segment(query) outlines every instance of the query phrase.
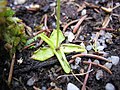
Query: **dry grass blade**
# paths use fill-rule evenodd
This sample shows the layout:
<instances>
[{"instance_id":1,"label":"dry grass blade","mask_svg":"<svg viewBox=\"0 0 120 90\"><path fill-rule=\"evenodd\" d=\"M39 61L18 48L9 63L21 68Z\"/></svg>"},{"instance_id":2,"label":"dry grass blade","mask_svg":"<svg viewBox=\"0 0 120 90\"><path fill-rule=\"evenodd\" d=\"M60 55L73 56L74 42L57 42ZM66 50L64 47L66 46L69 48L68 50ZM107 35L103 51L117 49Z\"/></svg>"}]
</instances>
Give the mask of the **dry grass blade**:
<instances>
[{"instance_id":1,"label":"dry grass blade","mask_svg":"<svg viewBox=\"0 0 120 90\"><path fill-rule=\"evenodd\" d=\"M108 25L110 21L110 15L107 15L104 20L102 24L102 28L106 28Z\"/></svg>"},{"instance_id":2,"label":"dry grass blade","mask_svg":"<svg viewBox=\"0 0 120 90\"><path fill-rule=\"evenodd\" d=\"M100 8L100 7L92 3L89 3L85 1L84 3L89 7L96 8Z\"/></svg>"},{"instance_id":3,"label":"dry grass blade","mask_svg":"<svg viewBox=\"0 0 120 90\"><path fill-rule=\"evenodd\" d=\"M35 45L35 43L33 43L29 44L29 45L24 47L22 50L24 50L30 47Z\"/></svg>"},{"instance_id":4,"label":"dry grass blade","mask_svg":"<svg viewBox=\"0 0 120 90\"><path fill-rule=\"evenodd\" d=\"M15 53L12 58L12 60L10 70L8 80L8 86L10 86L12 78L13 71L15 59Z\"/></svg>"},{"instance_id":5,"label":"dry grass blade","mask_svg":"<svg viewBox=\"0 0 120 90\"><path fill-rule=\"evenodd\" d=\"M73 55L72 58L81 57L88 57L97 59L109 62L111 62L111 61L101 56L90 54L75 54L77 55Z\"/></svg>"},{"instance_id":6,"label":"dry grass blade","mask_svg":"<svg viewBox=\"0 0 120 90\"><path fill-rule=\"evenodd\" d=\"M83 85L81 90L86 90L86 87L85 89L86 85L89 75L89 73L87 73L84 80ZM90 62L88 69L88 71L90 71L92 64Z\"/></svg>"},{"instance_id":7,"label":"dry grass blade","mask_svg":"<svg viewBox=\"0 0 120 90\"><path fill-rule=\"evenodd\" d=\"M76 33L81 23L86 19L87 15L84 16L80 19L79 20L77 24L76 23L74 30L73 28L73 33Z\"/></svg>"},{"instance_id":8,"label":"dry grass blade","mask_svg":"<svg viewBox=\"0 0 120 90\"><path fill-rule=\"evenodd\" d=\"M109 28L95 28L95 30L100 30L111 31L115 31L115 29Z\"/></svg>"},{"instance_id":9,"label":"dry grass blade","mask_svg":"<svg viewBox=\"0 0 120 90\"><path fill-rule=\"evenodd\" d=\"M92 69L90 70L85 73L75 74L73 75L73 73L68 75L61 75L56 78L57 79L62 78L60 77L65 77L74 76L74 75L77 76L81 76L86 75L86 74L91 72L92 71L94 70Z\"/></svg>"},{"instance_id":10,"label":"dry grass blade","mask_svg":"<svg viewBox=\"0 0 120 90\"><path fill-rule=\"evenodd\" d=\"M105 70L109 73L112 74L112 72L106 67L100 64L95 63L93 62L83 61L84 64L90 64L91 63L93 65L98 66Z\"/></svg>"}]
</instances>

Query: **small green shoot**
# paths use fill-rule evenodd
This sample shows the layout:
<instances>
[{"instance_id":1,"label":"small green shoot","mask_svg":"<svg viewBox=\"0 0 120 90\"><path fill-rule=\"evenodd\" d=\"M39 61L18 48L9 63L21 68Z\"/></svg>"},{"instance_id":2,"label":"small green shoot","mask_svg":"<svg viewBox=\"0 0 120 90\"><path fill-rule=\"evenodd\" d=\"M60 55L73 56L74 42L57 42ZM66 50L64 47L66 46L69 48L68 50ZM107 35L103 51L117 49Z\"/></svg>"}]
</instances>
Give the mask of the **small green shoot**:
<instances>
[{"instance_id":1,"label":"small green shoot","mask_svg":"<svg viewBox=\"0 0 120 90\"><path fill-rule=\"evenodd\" d=\"M56 47L59 47L59 42L58 44L59 40L59 35L60 25L60 21L59 23L60 19L60 0L57 0L57 38Z\"/></svg>"}]
</instances>

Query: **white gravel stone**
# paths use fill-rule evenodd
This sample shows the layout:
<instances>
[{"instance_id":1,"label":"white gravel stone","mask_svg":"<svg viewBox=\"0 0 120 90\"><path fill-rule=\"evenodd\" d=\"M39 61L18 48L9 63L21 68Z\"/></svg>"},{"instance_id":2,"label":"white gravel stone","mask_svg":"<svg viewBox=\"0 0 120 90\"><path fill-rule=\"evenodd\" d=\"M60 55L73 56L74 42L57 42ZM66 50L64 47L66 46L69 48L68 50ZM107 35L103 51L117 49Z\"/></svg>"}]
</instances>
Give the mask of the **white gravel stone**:
<instances>
[{"instance_id":1,"label":"white gravel stone","mask_svg":"<svg viewBox=\"0 0 120 90\"><path fill-rule=\"evenodd\" d=\"M113 64L108 62L103 65L109 69L111 69L112 65Z\"/></svg>"},{"instance_id":2,"label":"white gravel stone","mask_svg":"<svg viewBox=\"0 0 120 90\"><path fill-rule=\"evenodd\" d=\"M92 46L90 45L89 45L85 48L89 51L92 50Z\"/></svg>"},{"instance_id":3,"label":"white gravel stone","mask_svg":"<svg viewBox=\"0 0 120 90\"><path fill-rule=\"evenodd\" d=\"M81 11L81 15L86 15L86 11L87 13L86 9L84 9Z\"/></svg>"},{"instance_id":4,"label":"white gravel stone","mask_svg":"<svg viewBox=\"0 0 120 90\"><path fill-rule=\"evenodd\" d=\"M80 57L76 57L75 62L76 66L77 65L81 62L81 58Z\"/></svg>"},{"instance_id":5,"label":"white gravel stone","mask_svg":"<svg viewBox=\"0 0 120 90\"><path fill-rule=\"evenodd\" d=\"M106 48L107 48L107 45L105 43L101 45L105 46L103 47Z\"/></svg>"},{"instance_id":6,"label":"white gravel stone","mask_svg":"<svg viewBox=\"0 0 120 90\"><path fill-rule=\"evenodd\" d=\"M107 83L105 87L105 90L115 90L115 88L113 84L109 83Z\"/></svg>"},{"instance_id":7,"label":"white gravel stone","mask_svg":"<svg viewBox=\"0 0 120 90\"><path fill-rule=\"evenodd\" d=\"M36 4L33 4L29 5L30 8L35 9L39 9L40 7L40 5Z\"/></svg>"},{"instance_id":8,"label":"white gravel stone","mask_svg":"<svg viewBox=\"0 0 120 90\"><path fill-rule=\"evenodd\" d=\"M103 39L98 39L99 42L103 44L105 43L105 40Z\"/></svg>"},{"instance_id":9,"label":"white gravel stone","mask_svg":"<svg viewBox=\"0 0 120 90\"><path fill-rule=\"evenodd\" d=\"M80 40L84 40L84 36L80 35L79 39L80 37Z\"/></svg>"},{"instance_id":10,"label":"white gravel stone","mask_svg":"<svg viewBox=\"0 0 120 90\"><path fill-rule=\"evenodd\" d=\"M16 5L20 4L24 4L27 0L14 0L14 4Z\"/></svg>"},{"instance_id":11,"label":"white gravel stone","mask_svg":"<svg viewBox=\"0 0 120 90\"><path fill-rule=\"evenodd\" d=\"M104 46L98 46L97 49L99 51L103 51L104 50Z\"/></svg>"},{"instance_id":12,"label":"white gravel stone","mask_svg":"<svg viewBox=\"0 0 120 90\"><path fill-rule=\"evenodd\" d=\"M80 90L77 86L71 83L68 83L67 88L67 90Z\"/></svg>"},{"instance_id":13,"label":"white gravel stone","mask_svg":"<svg viewBox=\"0 0 120 90\"><path fill-rule=\"evenodd\" d=\"M75 37L75 35L71 32L69 32L68 37L68 41L71 42L72 42Z\"/></svg>"},{"instance_id":14,"label":"white gravel stone","mask_svg":"<svg viewBox=\"0 0 120 90\"><path fill-rule=\"evenodd\" d=\"M27 85L30 86L32 86L36 80L34 79L36 78L32 77L27 81Z\"/></svg>"},{"instance_id":15,"label":"white gravel stone","mask_svg":"<svg viewBox=\"0 0 120 90\"><path fill-rule=\"evenodd\" d=\"M96 79L99 80L102 78L103 78L103 71L102 70L98 70L96 74Z\"/></svg>"},{"instance_id":16,"label":"white gravel stone","mask_svg":"<svg viewBox=\"0 0 120 90\"><path fill-rule=\"evenodd\" d=\"M72 69L76 69L80 66L76 65L71 64L71 67Z\"/></svg>"},{"instance_id":17,"label":"white gravel stone","mask_svg":"<svg viewBox=\"0 0 120 90\"><path fill-rule=\"evenodd\" d=\"M105 35L105 31L103 29L100 33L101 36L104 36Z\"/></svg>"},{"instance_id":18,"label":"white gravel stone","mask_svg":"<svg viewBox=\"0 0 120 90\"><path fill-rule=\"evenodd\" d=\"M111 39L112 38L112 34L108 32L105 34L105 38Z\"/></svg>"},{"instance_id":19,"label":"white gravel stone","mask_svg":"<svg viewBox=\"0 0 120 90\"><path fill-rule=\"evenodd\" d=\"M51 7L55 7L56 5L56 3L54 2L50 4Z\"/></svg>"},{"instance_id":20,"label":"white gravel stone","mask_svg":"<svg viewBox=\"0 0 120 90\"><path fill-rule=\"evenodd\" d=\"M99 60L94 60L94 63L99 64L100 64Z\"/></svg>"},{"instance_id":21,"label":"white gravel stone","mask_svg":"<svg viewBox=\"0 0 120 90\"><path fill-rule=\"evenodd\" d=\"M119 57L117 56L111 56L112 64L117 65L119 62Z\"/></svg>"},{"instance_id":22,"label":"white gravel stone","mask_svg":"<svg viewBox=\"0 0 120 90\"><path fill-rule=\"evenodd\" d=\"M91 39L94 39L96 36L96 34L92 33Z\"/></svg>"}]
</instances>

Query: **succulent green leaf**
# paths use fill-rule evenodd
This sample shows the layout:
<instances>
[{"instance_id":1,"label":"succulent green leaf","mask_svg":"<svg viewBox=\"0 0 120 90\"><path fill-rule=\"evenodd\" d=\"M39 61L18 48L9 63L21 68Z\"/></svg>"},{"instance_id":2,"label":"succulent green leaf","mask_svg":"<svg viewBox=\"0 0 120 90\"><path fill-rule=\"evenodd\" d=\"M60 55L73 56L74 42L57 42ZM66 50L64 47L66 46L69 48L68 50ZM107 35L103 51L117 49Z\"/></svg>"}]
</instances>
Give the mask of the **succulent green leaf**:
<instances>
[{"instance_id":1,"label":"succulent green leaf","mask_svg":"<svg viewBox=\"0 0 120 90\"><path fill-rule=\"evenodd\" d=\"M57 48L56 44L57 40L57 30L53 30L52 35L51 33L50 39L53 43L55 47L56 48ZM59 35L58 44L60 45L65 39L65 38L61 30L59 30Z\"/></svg>"},{"instance_id":2,"label":"succulent green leaf","mask_svg":"<svg viewBox=\"0 0 120 90\"><path fill-rule=\"evenodd\" d=\"M52 49L55 49L54 42L51 42L53 41L49 38L43 33L40 34L41 39L47 43Z\"/></svg>"},{"instance_id":3,"label":"succulent green leaf","mask_svg":"<svg viewBox=\"0 0 120 90\"><path fill-rule=\"evenodd\" d=\"M62 48L64 53L79 52L85 52L86 49L82 46L74 44L62 44L61 47Z\"/></svg>"},{"instance_id":4,"label":"succulent green leaf","mask_svg":"<svg viewBox=\"0 0 120 90\"><path fill-rule=\"evenodd\" d=\"M42 48L41 48L34 52L34 53L31 58L36 60L43 61L48 59L53 56L54 56L54 53L52 49L48 47L44 47Z\"/></svg>"},{"instance_id":5,"label":"succulent green leaf","mask_svg":"<svg viewBox=\"0 0 120 90\"><path fill-rule=\"evenodd\" d=\"M66 73L70 73L71 69L69 64L67 60L63 51L61 50L55 51L57 50L53 50L61 65L63 69Z\"/></svg>"}]
</instances>

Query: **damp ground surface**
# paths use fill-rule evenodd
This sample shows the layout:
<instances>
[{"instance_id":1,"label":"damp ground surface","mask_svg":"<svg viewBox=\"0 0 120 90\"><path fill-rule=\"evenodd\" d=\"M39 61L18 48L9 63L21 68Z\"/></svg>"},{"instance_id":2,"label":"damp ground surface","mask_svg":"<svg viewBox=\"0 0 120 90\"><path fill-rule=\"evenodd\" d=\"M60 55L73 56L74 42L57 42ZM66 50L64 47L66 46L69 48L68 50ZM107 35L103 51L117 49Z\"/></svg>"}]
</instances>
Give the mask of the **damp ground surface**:
<instances>
[{"instance_id":1,"label":"damp ground surface","mask_svg":"<svg viewBox=\"0 0 120 90\"><path fill-rule=\"evenodd\" d=\"M11 87L7 87L7 81L9 73L10 65L11 61L9 60L9 56L8 52L4 49L4 42L0 41L0 74L0 89L3 90L67 90L67 87L68 83L72 83L76 85L77 87L81 89L82 85L74 76L57 78L57 77L61 75L65 75L65 73L62 69L56 57L55 56L46 61L42 62L36 60L32 60L31 57L34 51L38 49L39 47L34 48L36 49L29 49L29 48L21 51L17 51L16 55L16 59L13 72L13 76L12 80ZM61 30L64 30L63 29L67 23L80 18L83 16L81 15L87 15L86 21L85 19L80 26L82 29L79 35L79 33L74 34L76 38L70 43L74 43L79 45L82 41L86 47L91 43L93 44L91 37L92 37L97 34L96 33L101 31L102 24L105 19L105 18L108 14L110 16L110 20L108 24L103 31L104 35L100 35L99 38L101 38L108 37L105 39L101 39L106 43L104 43L106 46L103 45L103 43L100 43L101 46L104 46L104 49L100 49L99 54L101 50L103 53L107 53L107 56L103 56L103 57L108 58L112 56L116 56L120 58L120 6L115 9L110 13L106 12L99 7L113 7L119 4L120 4L119 0L85 0L86 1L79 0L61 0ZM16 13L15 16L23 20L23 22L33 30L33 32L37 32L34 29L45 22L41 20L46 13L48 17L47 24L47 25L49 29L53 29L56 28L56 20L55 16L54 11L56 4L55 0L28 0L24 3L19 5L14 5L14 2L11 0L9 0L8 6L12 8ZM120 62L118 62L117 65L113 65L110 69L112 73L113 74L110 74L106 71L98 66L91 65L93 66L90 68L94 70L93 71L89 73L89 75L86 86L88 87L87 90L105 90L105 87L107 83L112 83L114 86L116 90L120 90ZM79 63L77 68L71 67L74 73L74 74L78 74L83 71L86 72L89 65L87 65L81 62L82 63ZM25 7L30 5L32 4L36 4L40 6L40 8L34 10L28 9ZM96 74L98 70L102 70L104 72L103 73L102 77L98 80L96 78ZM67 28L65 32L72 32L73 28L76 24L76 22L68 27ZM97 59L95 58L90 58L85 57L81 58L82 61L86 61L90 60L93 61ZM88 48L88 53L91 54L95 54L100 55L93 50L93 49ZM72 59L70 58L77 53L72 53L66 55L68 61ZM82 82L84 82L85 75L76 77ZM23 61L20 65L17 61L22 57ZM104 65L106 62L104 61L100 61L99 59L100 64ZM71 66L75 66L74 60L71 64ZM86 3L84 7L84 1L91 5L86 5ZM96 9L94 6L92 8L92 4L98 6ZM65 43L69 42L67 36L66 39ZM95 29L98 28L100 29Z\"/></svg>"}]
</instances>

